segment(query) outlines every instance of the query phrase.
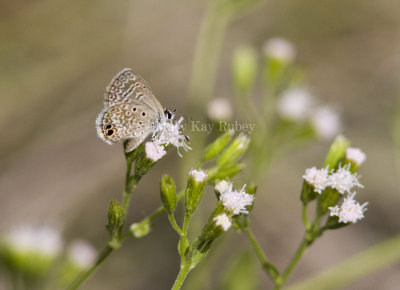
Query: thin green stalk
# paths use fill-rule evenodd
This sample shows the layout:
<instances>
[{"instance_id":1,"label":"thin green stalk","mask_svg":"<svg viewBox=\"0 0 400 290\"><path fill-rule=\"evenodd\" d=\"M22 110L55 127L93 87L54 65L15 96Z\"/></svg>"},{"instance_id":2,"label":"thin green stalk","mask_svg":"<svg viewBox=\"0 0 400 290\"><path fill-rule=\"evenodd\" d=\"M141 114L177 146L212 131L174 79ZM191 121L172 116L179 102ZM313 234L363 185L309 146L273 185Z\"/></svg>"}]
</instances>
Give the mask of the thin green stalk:
<instances>
[{"instance_id":1,"label":"thin green stalk","mask_svg":"<svg viewBox=\"0 0 400 290\"><path fill-rule=\"evenodd\" d=\"M302 218L304 226L305 226L306 230L310 229L310 226L307 215L307 206L303 204L302 211Z\"/></svg>"},{"instance_id":2,"label":"thin green stalk","mask_svg":"<svg viewBox=\"0 0 400 290\"><path fill-rule=\"evenodd\" d=\"M127 176L127 179L125 187L123 194L123 201L122 206L124 210L125 214L125 218L127 216L128 206L129 208L130 201L132 194L135 189L138 182L140 181L141 177L141 176L135 174L134 176Z\"/></svg>"},{"instance_id":3,"label":"thin green stalk","mask_svg":"<svg viewBox=\"0 0 400 290\"><path fill-rule=\"evenodd\" d=\"M172 290L179 290L182 286L184 281L189 273L191 269L190 268L190 262L184 263L186 264L181 265L181 268L176 280L175 281L174 286L173 284Z\"/></svg>"},{"instance_id":4,"label":"thin green stalk","mask_svg":"<svg viewBox=\"0 0 400 290\"><path fill-rule=\"evenodd\" d=\"M275 267L268 260L265 254L262 250L257 241L255 237L251 231L250 228L247 227L243 229L245 233L248 237L255 251L258 258L262 264L264 269L268 272L267 273L274 282L279 277L279 273Z\"/></svg>"},{"instance_id":5,"label":"thin green stalk","mask_svg":"<svg viewBox=\"0 0 400 290\"><path fill-rule=\"evenodd\" d=\"M297 263L298 263L304 252L308 247L309 243L305 236L297 249L295 254L287 267L283 273L277 280L275 284L274 290L279 290L292 272Z\"/></svg>"},{"instance_id":6,"label":"thin green stalk","mask_svg":"<svg viewBox=\"0 0 400 290\"><path fill-rule=\"evenodd\" d=\"M114 249L108 246L100 253L100 255L99 256L92 266L80 274L66 289L67 290L74 290L78 288L98 267L109 255L113 250Z\"/></svg>"},{"instance_id":7,"label":"thin green stalk","mask_svg":"<svg viewBox=\"0 0 400 290\"><path fill-rule=\"evenodd\" d=\"M185 235L184 233L180 228L177 223L175 218L173 214L168 214L168 217L170 222L172 226L180 236L184 236Z\"/></svg>"}]
</instances>

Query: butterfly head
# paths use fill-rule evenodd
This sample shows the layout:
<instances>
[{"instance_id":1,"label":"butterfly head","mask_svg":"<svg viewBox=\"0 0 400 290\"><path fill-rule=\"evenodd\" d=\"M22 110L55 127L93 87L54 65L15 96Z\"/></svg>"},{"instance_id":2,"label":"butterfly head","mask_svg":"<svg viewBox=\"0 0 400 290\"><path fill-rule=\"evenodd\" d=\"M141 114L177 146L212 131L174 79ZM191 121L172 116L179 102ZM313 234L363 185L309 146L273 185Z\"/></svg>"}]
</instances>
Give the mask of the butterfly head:
<instances>
[{"instance_id":1,"label":"butterfly head","mask_svg":"<svg viewBox=\"0 0 400 290\"><path fill-rule=\"evenodd\" d=\"M173 110L167 109L164 110L164 115L167 120L173 120L175 117L176 113L176 109L172 111Z\"/></svg>"}]
</instances>

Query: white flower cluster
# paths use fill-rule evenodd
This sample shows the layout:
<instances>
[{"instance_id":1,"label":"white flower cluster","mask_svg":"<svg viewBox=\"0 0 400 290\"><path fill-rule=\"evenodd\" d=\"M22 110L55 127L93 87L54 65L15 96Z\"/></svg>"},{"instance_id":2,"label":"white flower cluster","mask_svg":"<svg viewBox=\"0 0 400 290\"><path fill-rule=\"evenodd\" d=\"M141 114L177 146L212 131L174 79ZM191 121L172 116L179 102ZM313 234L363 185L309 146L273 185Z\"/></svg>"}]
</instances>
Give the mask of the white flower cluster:
<instances>
[{"instance_id":1,"label":"white flower cluster","mask_svg":"<svg viewBox=\"0 0 400 290\"><path fill-rule=\"evenodd\" d=\"M4 237L4 243L13 249L18 252L24 252L35 253L41 255L51 257L55 257L62 251L63 243L60 232L56 229L52 227L48 226L35 227L27 226L22 227L14 228Z\"/></svg>"},{"instance_id":2,"label":"white flower cluster","mask_svg":"<svg viewBox=\"0 0 400 290\"><path fill-rule=\"evenodd\" d=\"M97 255L97 251L95 250L91 244L83 240L77 240L73 241L69 248L68 254L69 258L81 268L84 269L89 267L95 259Z\"/></svg>"},{"instance_id":3,"label":"white flower cluster","mask_svg":"<svg viewBox=\"0 0 400 290\"><path fill-rule=\"evenodd\" d=\"M368 203L361 205L354 200L355 193L350 192L355 187L363 188L359 181L359 175L350 171L350 164L344 166L340 166L336 171L332 170L330 171L326 168L318 169L314 167L307 169L303 177L306 182L314 188L314 191L320 194L328 187L335 189L340 193L346 196L341 206L329 207L330 212L330 216L339 216L339 222L347 223L350 222L354 223L365 216L363 214L366 209L365 207ZM365 155L361 150L354 148L349 148L351 152L357 152L358 156L363 156L362 160L358 159L362 163L365 159ZM347 153L347 159L352 160L349 156L348 150Z\"/></svg>"},{"instance_id":4,"label":"white flower cluster","mask_svg":"<svg viewBox=\"0 0 400 290\"><path fill-rule=\"evenodd\" d=\"M350 164L344 166L340 166L336 171L333 170L329 172L328 168L318 169L314 167L307 169L304 175L303 174L303 179L307 181L307 183L314 187L314 191L320 194L326 187L330 187L336 189L339 193L344 194L349 194L353 187L363 187L359 182L359 175L355 173L350 173Z\"/></svg>"},{"instance_id":5,"label":"white flower cluster","mask_svg":"<svg viewBox=\"0 0 400 290\"><path fill-rule=\"evenodd\" d=\"M230 120L233 114L233 109L231 104L229 100L225 98L216 98L211 101L208 106L207 112L210 119L213 120L219 121L220 120Z\"/></svg>"},{"instance_id":6,"label":"white flower cluster","mask_svg":"<svg viewBox=\"0 0 400 290\"><path fill-rule=\"evenodd\" d=\"M350 170L350 166L349 164L342 167L340 165L339 168L334 172L332 172L332 174L328 176L327 182L327 186L329 186L335 189L342 194L350 194L351 189L354 187L358 187L362 188L363 186L359 183L358 178L359 180L359 175L355 173L351 173Z\"/></svg>"},{"instance_id":7,"label":"white flower cluster","mask_svg":"<svg viewBox=\"0 0 400 290\"><path fill-rule=\"evenodd\" d=\"M58 229L47 225L37 226L25 225L25 226L13 228L1 239L1 246L6 247L10 250L15 253L34 254L36 259L36 255L48 258L55 259L61 255L63 250L64 242L62 238L61 233ZM97 254L96 250L87 242L83 240L73 241L68 249L68 258L79 267L84 268L89 267L94 260Z\"/></svg>"},{"instance_id":8,"label":"white flower cluster","mask_svg":"<svg viewBox=\"0 0 400 290\"><path fill-rule=\"evenodd\" d=\"M179 148L182 147L186 152L192 148L187 145L187 137L182 133L183 129L182 121L183 123L183 116L177 121L175 121L174 118L170 119L166 118L159 122L153 133L152 137L152 141L158 145L162 145L167 146L170 144L176 147L178 151L178 154L181 158L182 156L179 151Z\"/></svg>"},{"instance_id":9,"label":"white flower cluster","mask_svg":"<svg viewBox=\"0 0 400 290\"><path fill-rule=\"evenodd\" d=\"M320 194L321 194L323 190L327 187L328 175L328 168L317 169L316 167L311 167L313 168L306 169L306 171L303 177L308 183L314 187L314 191Z\"/></svg>"},{"instance_id":10,"label":"white flower cluster","mask_svg":"<svg viewBox=\"0 0 400 290\"><path fill-rule=\"evenodd\" d=\"M339 218L339 222L346 223L355 223L363 218L364 218L364 211L366 211L366 206L369 202L365 202L362 206L357 202L354 199L355 193L353 193L345 198L341 206L329 207L330 212L330 216L338 216Z\"/></svg>"},{"instance_id":11,"label":"white flower cluster","mask_svg":"<svg viewBox=\"0 0 400 290\"><path fill-rule=\"evenodd\" d=\"M213 219L215 222L217 226L221 226L222 227L224 231L226 231L231 227L232 223L229 217L226 213L223 213L217 216Z\"/></svg>"},{"instance_id":12,"label":"white flower cluster","mask_svg":"<svg viewBox=\"0 0 400 290\"><path fill-rule=\"evenodd\" d=\"M263 49L265 55L271 58L276 59L285 63L289 63L293 61L295 59L296 53L296 49L294 45L289 41L287 39L278 37L274 37L265 42Z\"/></svg>"},{"instance_id":13,"label":"white flower cluster","mask_svg":"<svg viewBox=\"0 0 400 290\"><path fill-rule=\"evenodd\" d=\"M246 206L252 205L254 200L254 196L246 193L244 190L246 185L239 191L232 190L232 183L223 180L216 185L215 189L220 192L220 199L225 208L231 212L235 215L242 214L248 214L248 209L247 211Z\"/></svg>"},{"instance_id":14,"label":"white flower cluster","mask_svg":"<svg viewBox=\"0 0 400 290\"><path fill-rule=\"evenodd\" d=\"M193 170L190 171L189 174L190 175L194 178L196 182L204 182L208 176L205 171L201 170L202 169L198 170L193 169Z\"/></svg>"},{"instance_id":15,"label":"white flower cluster","mask_svg":"<svg viewBox=\"0 0 400 290\"><path fill-rule=\"evenodd\" d=\"M316 106L317 102L316 99L307 89L299 87L300 88L291 88L284 92L279 98L277 104L278 113L283 117L297 122L309 120L314 128L317 135L318 136L323 139L329 139L337 135L341 130L341 125L340 118L337 112L329 106Z\"/></svg>"},{"instance_id":16,"label":"white flower cluster","mask_svg":"<svg viewBox=\"0 0 400 290\"><path fill-rule=\"evenodd\" d=\"M154 142L146 142L145 147L146 157L154 161L155 162L162 158L166 153L164 146L158 144Z\"/></svg>"},{"instance_id":17,"label":"white flower cluster","mask_svg":"<svg viewBox=\"0 0 400 290\"><path fill-rule=\"evenodd\" d=\"M358 148L347 148L346 153L346 159L353 161L355 164L360 165L366 160L366 154L363 152Z\"/></svg>"}]
</instances>

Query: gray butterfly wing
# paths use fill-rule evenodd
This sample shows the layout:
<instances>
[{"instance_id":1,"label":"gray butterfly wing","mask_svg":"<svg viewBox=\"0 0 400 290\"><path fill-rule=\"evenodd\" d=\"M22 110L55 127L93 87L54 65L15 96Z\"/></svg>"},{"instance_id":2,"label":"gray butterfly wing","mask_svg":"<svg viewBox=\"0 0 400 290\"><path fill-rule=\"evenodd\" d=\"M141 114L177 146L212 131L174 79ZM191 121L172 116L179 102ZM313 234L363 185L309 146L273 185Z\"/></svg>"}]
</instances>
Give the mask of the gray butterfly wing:
<instances>
[{"instance_id":1,"label":"gray butterfly wing","mask_svg":"<svg viewBox=\"0 0 400 290\"><path fill-rule=\"evenodd\" d=\"M157 116L155 112L148 110L148 106L128 103L123 103L121 104L116 104L104 109L98 116L96 120L96 127L98 135L102 140L109 144L130 139L125 151L129 152L133 150L144 141L145 138L153 131L156 124Z\"/></svg>"},{"instance_id":2,"label":"gray butterfly wing","mask_svg":"<svg viewBox=\"0 0 400 290\"><path fill-rule=\"evenodd\" d=\"M104 102L105 108L118 104L126 103L130 103L139 105L143 105L147 106L149 110L153 111L159 115L159 117L163 117L163 109L161 105L157 99L153 94L150 88L144 80L143 78L142 78L130 68L126 68L121 71L115 76L107 87L106 90Z\"/></svg>"}]
</instances>

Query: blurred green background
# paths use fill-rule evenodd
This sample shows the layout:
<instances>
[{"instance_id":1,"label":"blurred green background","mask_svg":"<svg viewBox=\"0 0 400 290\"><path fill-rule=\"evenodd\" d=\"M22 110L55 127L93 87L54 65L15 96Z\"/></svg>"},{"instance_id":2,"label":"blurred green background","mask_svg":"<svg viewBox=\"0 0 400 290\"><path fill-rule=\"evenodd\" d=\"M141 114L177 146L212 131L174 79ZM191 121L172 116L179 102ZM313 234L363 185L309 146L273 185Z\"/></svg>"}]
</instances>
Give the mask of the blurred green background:
<instances>
[{"instance_id":1,"label":"blurred green background","mask_svg":"<svg viewBox=\"0 0 400 290\"><path fill-rule=\"evenodd\" d=\"M46 222L62 227L66 242L78 237L90 240L100 251L107 238L105 226L109 199L119 199L123 188L125 163L121 145L108 146L97 137L94 125L96 115L103 108L103 93L112 76L124 67L130 67L144 77L163 106L185 112L189 105L188 88L195 45L207 1L159 0L121 1L16 0L0 2L0 90L1 94L0 119L3 134L0 145L0 231L20 224ZM326 233L304 256L289 282L293 282L336 264L372 245L399 232L400 222L398 215L400 205L399 186L391 129L398 96L400 39L400 2L395 0L366 1L360 0L323 1L313 0L267 1L238 18L230 25L223 46L214 96L231 98L230 61L233 49L241 44L250 44L261 51L262 44L270 37L283 36L295 43L298 52L297 63L306 68L311 89L322 101L340 108L345 135L366 152L369 159L361 169L363 189L358 195L360 202L369 201L365 220L339 231ZM266 252L279 267L284 267L292 255L303 234L299 193L305 168L321 165L330 142L315 142L275 162L260 184L254 210L251 214L252 227ZM151 235L139 240L127 240L121 250L116 251L84 285L81 289L169 289L178 273L177 236L163 215L157 222ZM219 241L199 270L192 273L183 289L218 289L220 279L236 254L249 247L248 240L232 231L228 236ZM166 172L178 178L177 154L173 150L142 180L133 196L128 221L140 220L160 204L158 179ZM398 289L400 284L400 264L372 274L344 289ZM269 289L272 284L256 263L255 274L260 280L258 289ZM197 108L196 117L205 115L204 108ZM212 190L204 202L213 202ZM198 216L204 221L208 216Z\"/></svg>"}]
</instances>

